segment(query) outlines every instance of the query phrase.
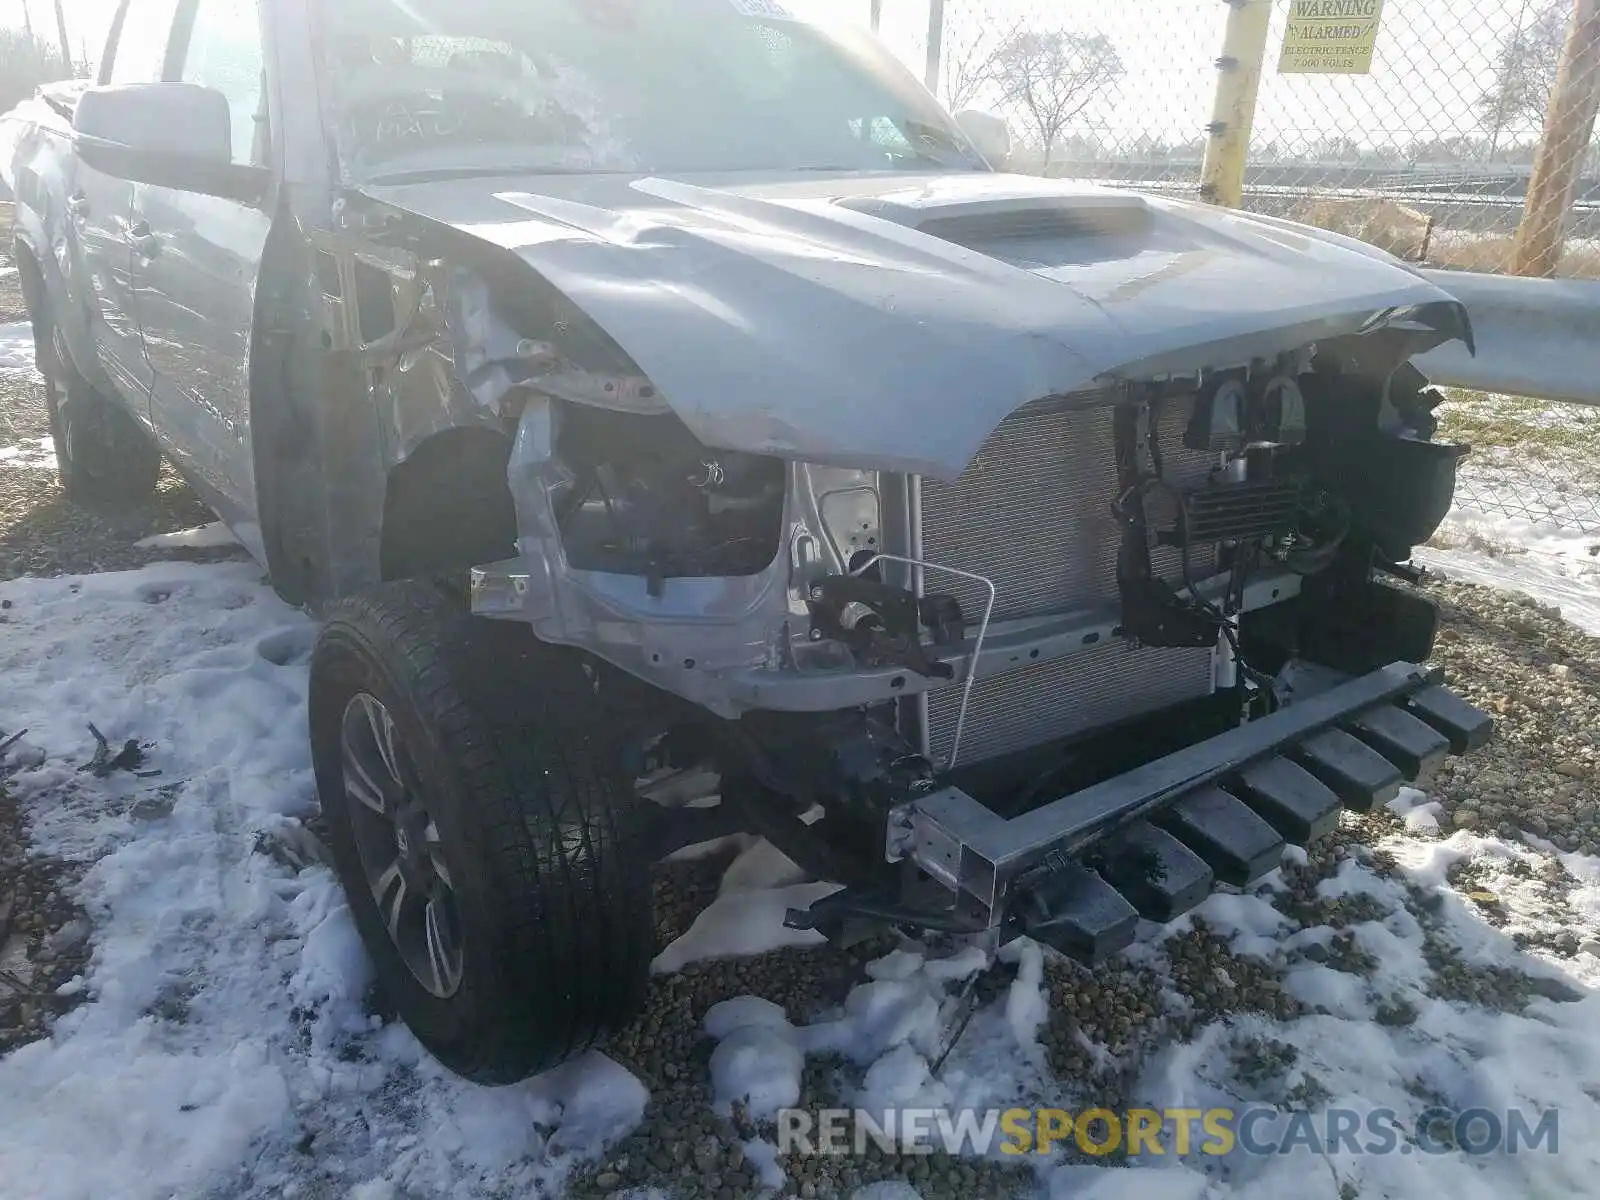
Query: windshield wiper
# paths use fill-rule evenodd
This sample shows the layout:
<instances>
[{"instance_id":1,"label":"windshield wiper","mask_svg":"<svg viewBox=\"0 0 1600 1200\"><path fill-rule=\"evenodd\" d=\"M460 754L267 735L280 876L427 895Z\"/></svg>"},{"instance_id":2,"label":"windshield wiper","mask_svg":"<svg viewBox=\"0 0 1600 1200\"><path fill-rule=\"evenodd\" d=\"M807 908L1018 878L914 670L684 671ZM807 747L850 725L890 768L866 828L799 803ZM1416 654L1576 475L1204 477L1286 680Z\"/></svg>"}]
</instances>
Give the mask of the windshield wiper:
<instances>
[{"instance_id":1,"label":"windshield wiper","mask_svg":"<svg viewBox=\"0 0 1600 1200\"><path fill-rule=\"evenodd\" d=\"M532 165L501 167L469 167L465 166L413 169L379 173L364 177L363 182L376 185L416 183L513 175L539 175L562 176L592 175L614 173L596 169Z\"/></svg>"},{"instance_id":2,"label":"windshield wiper","mask_svg":"<svg viewBox=\"0 0 1600 1200\"><path fill-rule=\"evenodd\" d=\"M969 172L985 170L984 166L979 162L963 157L959 158L931 153L921 149L914 149L911 153L895 157L895 169L922 168L930 166L944 170Z\"/></svg>"}]
</instances>

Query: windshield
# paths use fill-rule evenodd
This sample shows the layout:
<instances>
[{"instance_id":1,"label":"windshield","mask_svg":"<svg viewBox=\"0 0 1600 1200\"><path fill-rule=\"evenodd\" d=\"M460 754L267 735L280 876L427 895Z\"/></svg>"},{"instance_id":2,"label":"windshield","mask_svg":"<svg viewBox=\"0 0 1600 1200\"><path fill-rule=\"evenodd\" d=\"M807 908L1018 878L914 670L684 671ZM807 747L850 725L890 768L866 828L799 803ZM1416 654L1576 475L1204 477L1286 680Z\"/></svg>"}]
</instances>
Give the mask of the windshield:
<instances>
[{"instance_id":1,"label":"windshield","mask_svg":"<svg viewBox=\"0 0 1600 1200\"><path fill-rule=\"evenodd\" d=\"M347 175L368 180L484 170L667 173L764 170L983 169L983 162L946 113L887 52L866 34L827 30L791 19L777 0L328 0L320 15L319 55L336 143Z\"/></svg>"}]
</instances>

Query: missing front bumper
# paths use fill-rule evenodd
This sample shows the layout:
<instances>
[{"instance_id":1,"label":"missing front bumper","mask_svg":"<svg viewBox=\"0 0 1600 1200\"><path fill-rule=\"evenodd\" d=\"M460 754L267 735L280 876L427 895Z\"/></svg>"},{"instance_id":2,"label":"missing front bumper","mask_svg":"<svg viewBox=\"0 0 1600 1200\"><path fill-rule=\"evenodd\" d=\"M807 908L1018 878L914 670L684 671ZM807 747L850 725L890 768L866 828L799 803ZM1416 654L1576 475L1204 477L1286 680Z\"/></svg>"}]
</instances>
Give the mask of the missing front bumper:
<instances>
[{"instance_id":1,"label":"missing front bumper","mask_svg":"<svg viewBox=\"0 0 1600 1200\"><path fill-rule=\"evenodd\" d=\"M950 913L1007 937L1027 933L1087 962L1097 962L1131 942L1138 919L1169 921L1205 897L1217 882L1245 887L1279 865L1285 844L1306 844L1332 831L1341 808L1364 810L1393 799L1403 782L1426 782L1445 755L1475 750L1491 737L1492 720L1438 684L1436 672L1399 662L1306 698L1280 711L1008 820L958 788L948 787L900 806L889 817L888 859L912 863L950 899Z\"/></svg>"}]
</instances>

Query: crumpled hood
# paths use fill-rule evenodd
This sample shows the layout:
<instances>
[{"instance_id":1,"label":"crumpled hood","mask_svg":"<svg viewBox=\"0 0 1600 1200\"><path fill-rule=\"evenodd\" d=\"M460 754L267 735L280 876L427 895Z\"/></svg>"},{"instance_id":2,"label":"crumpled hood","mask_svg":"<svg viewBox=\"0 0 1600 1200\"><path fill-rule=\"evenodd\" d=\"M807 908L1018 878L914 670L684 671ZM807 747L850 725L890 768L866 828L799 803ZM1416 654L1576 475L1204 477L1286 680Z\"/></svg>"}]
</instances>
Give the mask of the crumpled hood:
<instances>
[{"instance_id":1,"label":"crumpled hood","mask_svg":"<svg viewBox=\"0 0 1600 1200\"><path fill-rule=\"evenodd\" d=\"M690 429L707 445L834 464L956 477L1003 418L1030 401L1173 371L1232 365L1361 329L1380 310L1451 301L1447 294L1380 252L1334 235L1219 209L1035 177L964 173L909 177L898 174L842 176L639 178L612 175L461 180L365 187L366 195L513 251L590 315L628 353ZM1455 335L1419 333L1418 352Z\"/></svg>"}]
</instances>

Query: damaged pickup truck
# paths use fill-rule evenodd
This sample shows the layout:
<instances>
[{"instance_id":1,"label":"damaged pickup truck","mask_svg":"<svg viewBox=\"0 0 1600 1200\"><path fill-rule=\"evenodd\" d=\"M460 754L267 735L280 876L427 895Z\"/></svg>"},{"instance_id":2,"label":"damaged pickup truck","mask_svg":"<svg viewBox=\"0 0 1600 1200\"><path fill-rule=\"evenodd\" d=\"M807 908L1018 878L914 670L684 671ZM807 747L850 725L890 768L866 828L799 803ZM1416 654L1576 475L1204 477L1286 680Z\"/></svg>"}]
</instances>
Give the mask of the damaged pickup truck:
<instances>
[{"instance_id":1,"label":"damaged pickup truck","mask_svg":"<svg viewBox=\"0 0 1600 1200\"><path fill-rule=\"evenodd\" d=\"M637 1011L653 954L651 865L675 850L731 832L757 833L837 890L789 922L837 935L863 921L999 944L1028 935L1092 966L1222 886L1247 887L1302 846L1486 739L1491 725L1428 669L1436 609L1399 579L1449 507L1462 447L1434 442L1436 396L1410 357L1471 332L1461 305L1389 256L1336 235L1214 208L995 172L994 121L952 117L869 36L807 25L763 0L124 0L95 85L58 85L8 118L6 175L18 194L17 242L67 490L84 501L126 503L150 491L164 452L268 569L280 593L326 617L311 663L309 739L331 847L383 988L437 1057L472 1079L507 1082L571 1057Z\"/></svg>"}]
</instances>

